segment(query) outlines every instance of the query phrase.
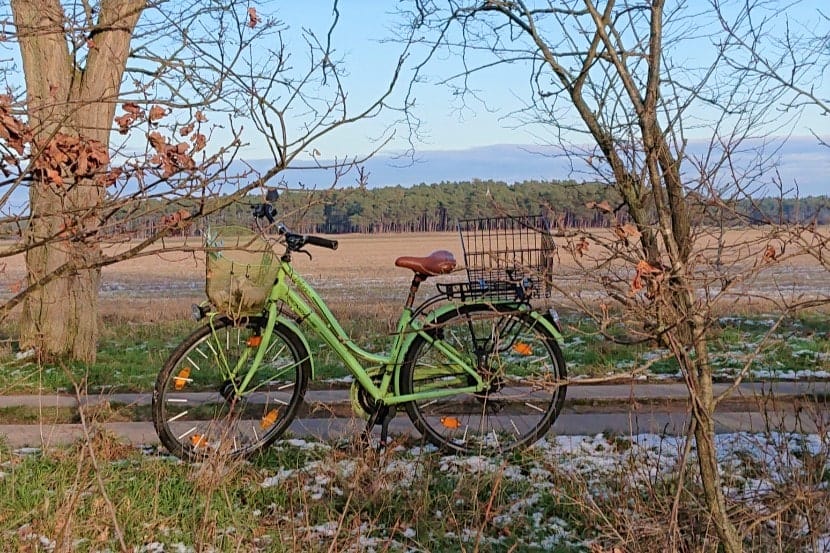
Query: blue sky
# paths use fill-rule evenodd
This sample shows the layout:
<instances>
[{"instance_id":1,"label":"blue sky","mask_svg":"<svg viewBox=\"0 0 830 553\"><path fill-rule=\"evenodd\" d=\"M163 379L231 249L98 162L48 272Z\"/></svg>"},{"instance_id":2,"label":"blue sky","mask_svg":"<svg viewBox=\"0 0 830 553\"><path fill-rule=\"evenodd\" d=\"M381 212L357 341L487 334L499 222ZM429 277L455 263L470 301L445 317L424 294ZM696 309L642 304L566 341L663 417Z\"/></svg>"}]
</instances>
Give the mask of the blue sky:
<instances>
[{"instance_id":1,"label":"blue sky","mask_svg":"<svg viewBox=\"0 0 830 553\"><path fill-rule=\"evenodd\" d=\"M370 184L377 186L478 178L514 181L534 178L587 180L592 176L579 168L575 173L568 164L527 152L544 144L546 128L518 125L509 114L527 98L528 84L526 69L515 67L484 73L472 83L487 106L473 102L468 109L459 109L459 98L446 86L426 82L417 87L415 113L423 120L423 141L417 142L416 163L406 167L389 157L408 146L406 129L399 129L396 137L378 157L370 162ZM332 38L339 56L345 58L348 75L345 81L351 104L356 107L367 99L376 97L387 82L402 45L380 40L394 35L395 18L391 13L399 3L373 0L340 0L340 22ZM830 118L819 115L813 109L790 127L780 130L795 137L781 153L781 175L787 185L799 184L801 195L829 194L825 179L830 173L830 150L818 144L811 132L830 138ZM330 1L281 2L262 2L262 13L269 9L289 27L284 38L298 57L303 55L303 49L293 47L301 42L300 28L310 28L323 38L333 17ZM363 155L374 149L390 120L378 119L344 128L314 144L322 158ZM439 57L426 76L433 80L451 73L457 65L457 59ZM250 145L241 153L244 160L267 158L268 152L254 135L247 135ZM825 5L826 0L809 0L797 11L787 12L791 16L802 17ZM827 83L816 81L817 91L828 98ZM327 186L331 180L322 175L314 179L321 188ZM706 138L698 131L690 130L688 137L694 139ZM690 5L704 8L708 2L693 0ZM695 60L695 53L690 51L688 60ZM778 14L780 28L785 19Z\"/></svg>"},{"instance_id":2,"label":"blue sky","mask_svg":"<svg viewBox=\"0 0 830 553\"><path fill-rule=\"evenodd\" d=\"M526 178L591 178L586 173L571 172L569 165L528 154L527 150L543 143L549 131L540 126L517 125L509 113L522 105L528 90L526 70L518 67L483 73L472 82L478 94L488 105L472 102L467 109L459 109L459 100L447 86L425 83L417 87L415 112L422 120L425 140L416 143L418 163L406 168L388 157L408 147L406 132L399 128L397 137L371 165L375 174L374 185L409 184L445 179L488 178L519 180ZM394 35L395 16L391 12L398 3L364 0L344 0L339 3L340 21L333 38L339 54L345 58L349 73L346 82L351 99L357 101L377 95L397 58L401 45L380 40ZM824 183L825 175L830 174L830 149L819 146L811 133L830 137L830 118L808 109L804 116L785 127L767 131L792 136L779 158L782 177L789 186L799 185L802 195L828 194L830 190ZM386 120L375 120L350 127L323 139L316 145L323 158L366 153L376 147L375 139L382 134ZM287 40L298 40L300 28L312 28L323 37L332 18L331 2L323 0L309 2L281 2L276 5L276 15L291 28ZM788 2L779 2L782 12L776 13L776 3L770 4L776 31L782 30L788 21L794 31L800 28L792 21L799 19L815 22L815 10L825 6L822 0L810 0L795 10ZM690 38L686 61L691 65L705 63L703 51L709 39ZM426 75L434 81L455 71L457 59L439 58ZM705 140L710 136L706 124L698 128L687 127L686 136L693 140ZM691 8L702 10L701 21L710 16L704 9L709 3L693 2ZM266 157L255 146L244 152L248 158ZM819 93L826 92L825 82L814 82ZM704 120L708 115L701 110L692 114ZM717 23L709 18L705 24Z\"/></svg>"},{"instance_id":3,"label":"blue sky","mask_svg":"<svg viewBox=\"0 0 830 553\"><path fill-rule=\"evenodd\" d=\"M526 178L586 178L585 174L573 174L565 164L551 160L548 172L544 161L527 154L527 148L543 143L547 132L544 127L522 126L509 116L527 97L527 71L517 68L486 73L473 81L478 93L487 102L487 106L473 102L469 109L459 109L458 97L446 86L424 83L417 88L415 113L422 118L426 139L416 144L420 162L411 167L399 168L397 163L388 161L389 154L407 148L406 133L399 130L398 137L372 165L376 176L375 185L408 184L445 179L494 177L508 180ZM359 103L359 99L373 97L384 84L401 48L399 44L380 41L393 35L395 18L390 12L397 4L365 0L346 0L339 3L340 21L333 38L340 56L345 58L349 73L346 83L352 99ZM800 186L802 195L830 194L830 187L824 185L824 176L830 174L830 150L819 145L811 133L826 137L830 135L830 118L818 115L815 110L808 110L802 118L775 132L794 137L781 153L781 175L788 184ZM374 139L382 134L385 121L372 121L342 130L318 143L317 148L325 158L366 153L375 146ZM332 17L330 2L320 0L306 3L282 2L277 5L277 16L293 29L288 34L289 41L299 37L298 28L313 28L323 36ZM790 19L803 17L824 6L824 1L808 1L796 11L791 8L786 12ZM454 70L457 60L441 59L427 74L433 80ZM709 137L704 127L700 130L688 129L686 136L694 140ZM783 13L776 16L777 29L782 29L786 20ZM255 147L245 152L246 157L263 157ZM688 59L693 65L702 54L690 53ZM825 90L824 82L814 82L820 94ZM490 148L495 145L519 145L524 147ZM704 8L705 2L691 4Z\"/></svg>"}]
</instances>

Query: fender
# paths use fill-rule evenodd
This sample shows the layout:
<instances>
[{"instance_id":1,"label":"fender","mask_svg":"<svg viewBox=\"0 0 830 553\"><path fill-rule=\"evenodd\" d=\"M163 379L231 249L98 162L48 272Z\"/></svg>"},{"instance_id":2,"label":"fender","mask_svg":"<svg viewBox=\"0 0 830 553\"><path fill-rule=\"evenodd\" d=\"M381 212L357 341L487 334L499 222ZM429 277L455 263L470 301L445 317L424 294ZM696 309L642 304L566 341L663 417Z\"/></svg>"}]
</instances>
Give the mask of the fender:
<instances>
[{"instance_id":1,"label":"fender","mask_svg":"<svg viewBox=\"0 0 830 553\"><path fill-rule=\"evenodd\" d=\"M530 310L530 315L534 320L539 321L546 330L553 336L561 348L563 345L563 338L561 332L561 326L559 316L554 308L551 308L543 313L534 310Z\"/></svg>"},{"instance_id":2,"label":"fender","mask_svg":"<svg viewBox=\"0 0 830 553\"><path fill-rule=\"evenodd\" d=\"M538 322L552 335L561 346L563 341L559 316L555 309L551 308L544 312L533 309L527 304L518 304L508 301L504 302L492 302L494 306L503 305L512 305L518 311L529 314L531 318ZM474 304L480 303L480 301L469 301L471 302L454 303L441 306L426 315L424 327L434 322L446 313L455 310L461 305ZM409 345L414 338L414 332L405 342L405 347L401 350L405 352Z\"/></svg>"},{"instance_id":3,"label":"fender","mask_svg":"<svg viewBox=\"0 0 830 553\"><path fill-rule=\"evenodd\" d=\"M544 312L532 309L528 304L505 301L503 302L490 302L495 306L509 306L519 312L526 313L557 341L561 348L563 342L563 338L561 333L558 313L552 308ZM454 311L463 305L480 304L479 299L474 301L453 303L443 305L426 314L423 321L413 320L411 325L417 332L408 332L405 341L401 344L400 356L396 363L398 368L402 365L405 355L420 330L426 329L444 315ZM396 393L400 393L399 371L397 371L395 382Z\"/></svg>"}]
</instances>

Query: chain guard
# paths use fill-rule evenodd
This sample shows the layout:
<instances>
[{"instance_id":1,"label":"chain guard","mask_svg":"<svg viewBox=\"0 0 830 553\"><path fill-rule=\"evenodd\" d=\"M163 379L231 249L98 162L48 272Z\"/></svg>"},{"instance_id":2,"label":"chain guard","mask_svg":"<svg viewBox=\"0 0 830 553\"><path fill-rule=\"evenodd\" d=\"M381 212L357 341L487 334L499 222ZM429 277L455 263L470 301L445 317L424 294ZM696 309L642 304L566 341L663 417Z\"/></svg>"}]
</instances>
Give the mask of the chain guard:
<instances>
[{"instance_id":1,"label":"chain guard","mask_svg":"<svg viewBox=\"0 0 830 553\"><path fill-rule=\"evenodd\" d=\"M360 417L367 420L378 412L379 405L375 401L358 382L356 379L351 383L349 395L352 409L356 416ZM380 385L380 375L371 373L370 376L374 384Z\"/></svg>"}]
</instances>

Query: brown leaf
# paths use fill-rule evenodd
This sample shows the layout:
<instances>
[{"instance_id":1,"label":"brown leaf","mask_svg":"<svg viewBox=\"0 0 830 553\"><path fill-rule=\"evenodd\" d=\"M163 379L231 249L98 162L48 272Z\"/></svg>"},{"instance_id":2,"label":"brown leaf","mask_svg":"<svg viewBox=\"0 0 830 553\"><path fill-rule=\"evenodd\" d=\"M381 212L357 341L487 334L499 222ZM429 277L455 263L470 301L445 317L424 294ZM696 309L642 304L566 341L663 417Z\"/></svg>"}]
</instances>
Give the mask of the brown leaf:
<instances>
[{"instance_id":1,"label":"brown leaf","mask_svg":"<svg viewBox=\"0 0 830 553\"><path fill-rule=\"evenodd\" d=\"M647 284L649 287L647 296L652 299L656 294L659 288L659 284L663 279L663 270L650 264L644 260L640 260L636 267L636 273L632 281L630 293L633 295L639 293Z\"/></svg>"},{"instance_id":2,"label":"brown leaf","mask_svg":"<svg viewBox=\"0 0 830 553\"><path fill-rule=\"evenodd\" d=\"M768 263L775 261L777 257L777 253L775 249L772 244L768 244L765 249L763 255L763 261Z\"/></svg>"},{"instance_id":3,"label":"brown leaf","mask_svg":"<svg viewBox=\"0 0 830 553\"><path fill-rule=\"evenodd\" d=\"M613 209L607 200L602 200L604 201L598 202L590 201L585 204L586 208L591 209L596 209L602 211L606 213L612 213Z\"/></svg>"},{"instance_id":4,"label":"brown leaf","mask_svg":"<svg viewBox=\"0 0 830 553\"><path fill-rule=\"evenodd\" d=\"M129 113L127 113L120 116L116 116L114 119L115 123L118 125L120 134L127 134L134 121L136 120L136 115Z\"/></svg>"},{"instance_id":5,"label":"brown leaf","mask_svg":"<svg viewBox=\"0 0 830 553\"><path fill-rule=\"evenodd\" d=\"M585 237L582 237L579 243L575 247L575 253L581 258L584 254L584 253L588 251L589 247L589 243Z\"/></svg>"},{"instance_id":6,"label":"brown leaf","mask_svg":"<svg viewBox=\"0 0 830 553\"><path fill-rule=\"evenodd\" d=\"M122 174L124 170L120 167L114 167L113 169L107 172L97 175L95 179L96 183L100 186L104 187L108 187L114 185Z\"/></svg>"},{"instance_id":7,"label":"brown leaf","mask_svg":"<svg viewBox=\"0 0 830 553\"><path fill-rule=\"evenodd\" d=\"M635 239L635 240L640 238L641 234L638 230L636 226L630 223L626 223L621 227L625 234Z\"/></svg>"},{"instance_id":8,"label":"brown leaf","mask_svg":"<svg viewBox=\"0 0 830 553\"><path fill-rule=\"evenodd\" d=\"M149 112L148 118L152 122L158 121L166 115L167 115L167 111L162 107L158 105L153 105Z\"/></svg>"},{"instance_id":9,"label":"brown leaf","mask_svg":"<svg viewBox=\"0 0 830 553\"><path fill-rule=\"evenodd\" d=\"M136 116L139 116L143 114L143 110L136 103L130 102L122 104L122 108L125 112L130 113Z\"/></svg>"},{"instance_id":10,"label":"brown leaf","mask_svg":"<svg viewBox=\"0 0 830 553\"><path fill-rule=\"evenodd\" d=\"M200 151L204 149L206 145L206 136L200 133L198 133L193 137L194 145L194 152Z\"/></svg>"},{"instance_id":11,"label":"brown leaf","mask_svg":"<svg viewBox=\"0 0 830 553\"><path fill-rule=\"evenodd\" d=\"M660 268L652 265L644 260L640 260L637 265L637 272L642 274L653 275L661 274L664 271Z\"/></svg>"},{"instance_id":12,"label":"brown leaf","mask_svg":"<svg viewBox=\"0 0 830 553\"><path fill-rule=\"evenodd\" d=\"M186 136L190 134L193 130L195 126L195 123L190 123L181 127L179 131L180 136Z\"/></svg>"},{"instance_id":13,"label":"brown leaf","mask_svg":"<svg viewBox=\"0 0 830 553\"><path fill-rule=\"evenodd\" d=\"M5 140L8 146L20 155L24 153L26 144L32 140L32 133L28 126L21 120L13 116L11 112L12 98L8 95L0 95L0 139Z\"/></svg>"},{"instance_id":14,"label":"brown leaf","mask_svg":"<svg viewBox=\"0 0 830 553\"><path fill-rule=\"evenodd\" d=\"M159 132L154 131L148 134L148 140L151 146L155 150L160 153L164 151L167 145L167 141Z\"/></svg>"},{"instance_id":15,"label":"brown leaf","mask_svg":"<svg viewBox=\"0 0 830 553\"><path fill-rule=\"evenodd\" d=\"M202 123L207 121L207 118L202 111L197 111L195 114L195 118L197 122Z\"/></svg>"},{"instance_id":16,"label":"brown leaf","mask_svg":"<svg viewBox=\"0 0 830 553\"><path fill-rule=\"evenodd\" d=\"M44 170L45 176L47 181L58 186L63 186L63 179L60 174L60 172L55 169L51 168L45 168Z\"/></svg>"},{"instance_id":17,"label":"brown leaf","mask_svg":"<svg viewBox=\"0 0 830 553\"><path fill-rule=\"evenodd\" d=\"M250 6L247 11L248 17L248 26L253 29L260 21L255 8Z\"/></svg>"}]
</instances>

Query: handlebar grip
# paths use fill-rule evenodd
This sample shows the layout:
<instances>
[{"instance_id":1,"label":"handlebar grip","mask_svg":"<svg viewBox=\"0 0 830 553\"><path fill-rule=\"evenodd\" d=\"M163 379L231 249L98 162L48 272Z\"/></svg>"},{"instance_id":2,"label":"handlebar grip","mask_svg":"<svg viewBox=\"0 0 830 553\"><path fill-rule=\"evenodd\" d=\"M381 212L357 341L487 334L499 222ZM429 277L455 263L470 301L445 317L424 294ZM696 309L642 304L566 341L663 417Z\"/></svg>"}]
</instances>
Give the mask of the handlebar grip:
<instances>
[{"instance_id":1,"label":"handlebar grip","mask_svg":"<svg viewBox=\"0 0 830 553\"><path fill-rule=\"evenodd\" d=\"M338 249L338 240L331 240L323 237L310 235L305 237L305 243L334 250Z\"/></svg>"}]
</instances>

